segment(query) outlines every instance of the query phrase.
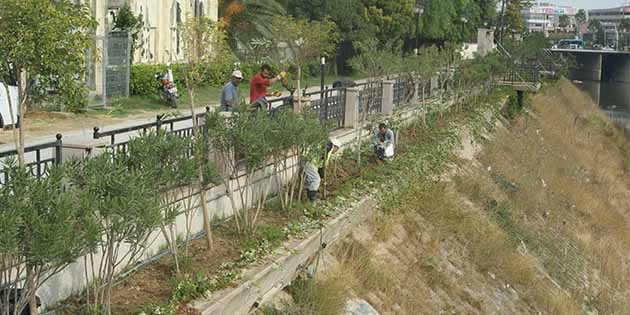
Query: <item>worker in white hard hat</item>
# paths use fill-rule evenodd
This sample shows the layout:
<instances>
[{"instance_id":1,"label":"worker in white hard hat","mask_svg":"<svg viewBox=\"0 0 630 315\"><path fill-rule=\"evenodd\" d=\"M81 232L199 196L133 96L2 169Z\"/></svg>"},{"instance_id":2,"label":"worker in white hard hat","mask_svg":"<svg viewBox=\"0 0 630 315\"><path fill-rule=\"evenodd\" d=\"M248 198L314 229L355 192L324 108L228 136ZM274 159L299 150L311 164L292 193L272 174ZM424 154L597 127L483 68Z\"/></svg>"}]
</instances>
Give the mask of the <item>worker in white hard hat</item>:
<instances>
[{"instance_id":1,"label":"worker in white hard hat","mask_svg":"<svg viewBox=\"0 0 630 315\"><path fill-rule=\"evenodd\" d=\"M243 79L243 75L241 71L235 69L232 73L230 81L223 87L221 95L221 111L225 111L232 112L238 103L239 99L238 87Z\"/></svg>"},{"instance_id":2,"label":"worker in white hard hat","mask_svg":"<svg viewBox=\"0 0 630 315\"><path fill-rule=\"evenodd\" d=\"M330 162L334 154L336 154L341 147L341 142L336 139L332 139L326 144L325 153L321 156L316 156L306 163L305 171L306 173L306 185L308 198L311 202L315 202L318 197L318 193L322 178L324 177L324 173Z\"/></svg>"}]
</instances>

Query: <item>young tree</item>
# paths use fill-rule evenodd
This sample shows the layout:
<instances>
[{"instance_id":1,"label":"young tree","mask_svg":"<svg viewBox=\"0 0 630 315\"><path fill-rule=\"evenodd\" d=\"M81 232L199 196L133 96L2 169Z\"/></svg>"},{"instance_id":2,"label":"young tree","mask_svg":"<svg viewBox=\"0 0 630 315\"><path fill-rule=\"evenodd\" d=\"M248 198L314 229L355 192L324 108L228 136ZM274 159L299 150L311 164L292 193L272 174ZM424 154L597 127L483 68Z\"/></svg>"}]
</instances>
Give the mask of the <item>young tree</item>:
<instances>
[{"instance_id":1,"label":"young tree","mask_svg":"<svg viewBox=\"0 0 630 315\"><path fill-rule=\"evenodd\" d=\"M264 206L274 177L267 173L266 162L273 152L272 137L275 137L272 131L272 121L265 111L259 110L253 113L249 112L245 106L240 106L238 112L233 112L232 117L226 118L217 112L207 114L205 124L206 128L212 132L212 136L208 137L209 149L223 161L223 182L234 213L235 222L239 233L254 233L258 217Z\"/></svg>"},{"instance_id":2,"label":"young tree","mask_svg":"<svg viewBox=\"0 0 630 315\"><path fill-rule=\"evenodd\" d=\"M180 272L177 238L177 233L175 221L178 215L183 212L186 216L186 223L185 236L186 240L190 237L194 206L194 185L197 175L195 161L187 154L193 145L191 138L179 136L160 129L156 131L152 131L133 139L129 143L127 162L131 168L145 174L151 181L154 191L160 198L160 205L162 216L162 220L160 228L174 259L176 272Z\"/></svg>"},{"instance_id":3,"label":"young tree","mask_svg":"<svg viewBox=\"0 0 630 315\"><path fill-rule=\"evenodd\" d=\"M98 240L99 253L91 253L84 257L87 287L86 296L91 313L111 315L111 298L115 275L118 269L131 262L135 262L145 250L148 239L152 232L159 228L163 220L159 204L159 197L153 189L153 179L139 170L129 168L125 156L106 153L91 159L74 162L71 181L72 185L86 194L86 198L81 201L81 205L98 224L103 237Z\"/></svg>"},{"instance_id":4,"label":"young tree","mask_svg":"<svg viewBox=\"0 0 630 315\"><path fill-rule=\"evenodd\" d=\"M71 104L65 108L72 110L82 109L87 101L87 89L84 84L85 66L85 53L91 44L90 30L96 26L96 22L91 16L87 6L75 4L68 0L51 1L29 0L1 0L0 5L0 77L11 80L5 83L18 86L19 101L18 112L20 121L16 146L18 150L19 165L24 166L24 131L27 125L26 112L34 104L46 97L49 90L53 90L63 98L62 104Z\"/></svg>"},{"instance_id":5,"label":"young tree","mask_svg":"<svg viewBox=\"0 0 630 315\"><path fill-rule=\"evenodd\" d=\"M306 163L313 159L323 156L323 149L328 136L326 126L322 125L311 110L298 113L285 110L276 115L272 121L272 152L275 178L282 209L287 210L291 208L296 198L300 196L305 178L304 172Z\"/></svg>"},{"instance_id":6,"label":"young tree","mask_svg":"<svg viewBox=\"0 0 630 315\"><path fill-rule=\"evenodd\" d=\"M336 27L334 23L326 20L322 21L308 21L288 16L275 16L272 23L273 38L279 43L285 44L290 51L290 57L296 65L297 71L297 75L298 107L301 107L301 96L299 95L301 90L301 71L302 67L305 63L318 57L326 57L334 51L338 38L335 32Z\"/></svg>"},{"instance_id":7,"label":"young tree","mask_svg":"<svg viewBox=\"0 0 630 315\"><path fill-rule=\"evenodd\" d=\"M82 256L94 250L101 235L90 209L82 207L87 196L84 191L67 185L67 169L60 166L51 168L47 177L39 179L32 175L29 170L18 166L13 160L3 166L8 176L8 181L0 185L0 260L0 287L3 301L14 301L13 305L3 304L0 313L10 315L23 314L22 310L29 304L29 314L38 315L36 292L46 281ZM24 289L17 290L22 284Z\"/></svg>"},{"instance_id":8,"label":"young tree","mask_svg":"<svg viewBox=\"0 0 630 315\"><path fill-rule=\"evenodd\" d=\"M210 69L207 65L222 66L231 65L233 60L226 39L226 32L221 24L213 21L206 17L201 16L189 17L180 27L183 37L183 50L186 62L181 68L184 76L184 82L189 98L189 106L192 117L193 129L193 136L196 142L200 144L201 132L195 112L195 103L194 94L196 89L209 73ZM200 149L200 145L194 145L193 155L197 163L197 182L204 221L204 227L206 234L207 247L213 248L212 234L208 207L206 199L206 185L208 181L204 174L204 162L209 160Z\"/></svg>"}]
</instances>

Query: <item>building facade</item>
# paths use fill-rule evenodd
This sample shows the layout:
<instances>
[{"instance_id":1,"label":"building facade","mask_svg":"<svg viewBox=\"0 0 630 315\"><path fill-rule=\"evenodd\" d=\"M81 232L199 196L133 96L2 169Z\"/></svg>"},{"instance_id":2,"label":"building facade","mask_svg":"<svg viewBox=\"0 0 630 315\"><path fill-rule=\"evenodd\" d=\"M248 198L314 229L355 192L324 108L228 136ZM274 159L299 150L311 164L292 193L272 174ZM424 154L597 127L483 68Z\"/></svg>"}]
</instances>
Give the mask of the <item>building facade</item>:
<instances>
[{"instance_id":1,"label":"building facade","mask_svg":"<svg viewBox=\"0 0 630 315\"><path fill-rule=\"evenodd\" d=\"M613 23L617 25L624 19L630 18L630 5L625 6L603 9L597 9L589 10L588 13L589 19L596 19L606 23Z\"/></svg>"},{"instance_id":2,"label":"building facade","mask_svg":"<svg viewBox=\"0 0 630 315\"><path fill-rule=\"evenodd\" d=\"M522 10L522 15L525 21L526 30L532 32L542 32L546 33L559 31L563 30L568 31L574 31L575 20L575 16L579 9L570 6L558 5L547 3L537 3L526 9ZM570 26L565 29L560 27L560 17L564 15L568 16L570 20Z\"/></svg>"},{"instance_id":3,"label":"building facade","mask_svg":"<svg viewBox=\"0 0 630 315\"><path fill-rule=\"evenodd\" d=\"M92 13L99 25L94 33L94 46L88 57L88 72L87 85L90 90L94 105L103 104L111 97L121 97L128 96L130 58L134 63L157 64L169 64L182 62L184 58L181 34L177 26L191 16L206 16L213 20L218 20L218 0L76 0L77 3L88 4ZM114 18L125 3L129 4L134 14L142 16L143 26L134 52L134 56L130 56L130 42L120 35L112 30ZM112 91L117 87L125 87L126 91Z\"/></svg>"}]
</instances>

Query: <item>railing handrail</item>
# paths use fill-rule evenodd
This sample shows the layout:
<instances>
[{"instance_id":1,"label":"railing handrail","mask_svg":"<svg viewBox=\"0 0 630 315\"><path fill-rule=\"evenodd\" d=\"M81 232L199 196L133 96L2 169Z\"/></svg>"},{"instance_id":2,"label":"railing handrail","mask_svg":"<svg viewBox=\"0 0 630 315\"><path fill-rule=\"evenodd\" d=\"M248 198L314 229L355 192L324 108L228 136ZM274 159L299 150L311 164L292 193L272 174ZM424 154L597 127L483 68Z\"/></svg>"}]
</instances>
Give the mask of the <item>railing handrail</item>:
<instances>
[{"instance_id":1,"label":"railing handrail","mask_svg":"<svg viewBox=\"0 0 630 315\"><path fill-rule=\"evenodd\" d=\"M181 116L167 119L161 119L164 117L164 113L156 116L156 121L154 122L147 123L125 127L102 132L101 132L99 127L94 127L93 131L93 138L96 139L113 136L120 134L141 130L146 130L146 129L178 122L186 121L192 119L192 115ZM206 113L210 111L210 107L206 107L206 111L203 113L196 113L195 118L203 117Z\"/></svg>"},{"instance_id":2,"label":"railing handrail","mask_svg":"<svg viewBox=\"0 0 630 315\"><path fill-rule=\"evenodd\" d=\"M49 142L28 146L27 145L24 149L24 153L28 153L33 152L39 150L54 148L59 146L62 138L62 134L58 134L57 133L56 138L58 140ZM0 151L0 158L4 158L10 156L17 155L19 150L15 149L9 149L11 150Z\"/></svg>"}]
</instances>

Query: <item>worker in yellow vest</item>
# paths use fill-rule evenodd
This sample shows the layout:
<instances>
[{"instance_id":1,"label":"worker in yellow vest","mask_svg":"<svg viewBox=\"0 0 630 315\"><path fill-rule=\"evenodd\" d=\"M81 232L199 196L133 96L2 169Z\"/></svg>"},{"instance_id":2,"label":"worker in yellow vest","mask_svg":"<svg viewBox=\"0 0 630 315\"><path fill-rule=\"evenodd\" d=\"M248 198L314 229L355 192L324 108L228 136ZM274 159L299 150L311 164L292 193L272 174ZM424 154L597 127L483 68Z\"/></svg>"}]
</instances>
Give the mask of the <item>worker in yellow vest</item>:
<instances>
[{"instance_id":1,"label":"worker in yellow vest","mask_svg":"<svg viewBox=\"0 0 630 315\"><path fill-rule=\"evenodd\" d=\"M327 143L325 152L323 156L319 156L313 157L310 161L306 163L305 169L306 177L306 185L308 198L312 203L318 200L318 192L321 182L321 180L324 176L324 170L329 164L332 157L341 148L341 143L338 139L333 139Z\"/></svg>"}]
</instances>

